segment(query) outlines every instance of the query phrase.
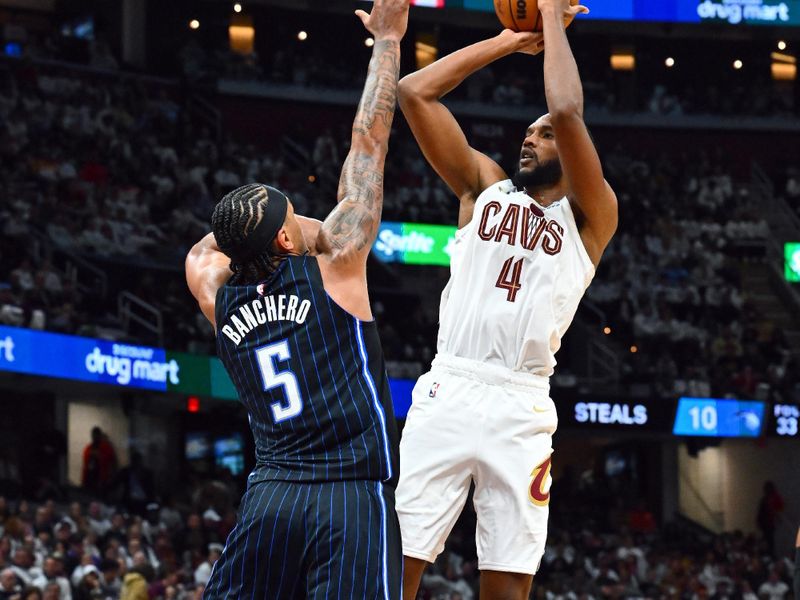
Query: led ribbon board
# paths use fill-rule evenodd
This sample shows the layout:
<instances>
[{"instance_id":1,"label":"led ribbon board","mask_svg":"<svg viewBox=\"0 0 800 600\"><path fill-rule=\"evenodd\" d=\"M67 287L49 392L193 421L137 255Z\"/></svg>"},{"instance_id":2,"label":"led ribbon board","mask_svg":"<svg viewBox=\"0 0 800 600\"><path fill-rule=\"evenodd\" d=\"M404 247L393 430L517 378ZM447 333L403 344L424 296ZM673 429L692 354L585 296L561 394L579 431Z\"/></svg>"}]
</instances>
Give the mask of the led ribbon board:
<instances>
[{"instance_id":1,"label":"led ribbon board","mask_svg":"<svg viewBox=\"0 0 800 600\"><path fill-rule=\"evenodd\" d=\"M765 403L758 401L745 401L726 399L694 398L683 397L679 399L673 430L673 434L684 436L719 437L758 437L761 433L764 426L765 408Z\"/></svg>"},{"instance_id":2,"label":"led ribbon board","mask_svg":"<svg viewBox=\"0 0 800 600\"><path fill-rule=\"evenodd\" d=\"M800 0L582 0L591 12L587 15L579 15L577 19L622 21L705 23L720 23L732 25L750 25L795 26L800 25ZM488 12L494 11L493 0L446 0L445 7L457 7Z\"/></svg>"},{"instance_id":3,"label":"led ribbon board","mask_svg":"<svg viewBox=\"0 0 800 600\"><path fill-rule=\"evenodd\" d=\"M164 349L11 327L0 327L0 371L9 371L18 373L165 392L170 391L229 399L237 399L235 390L219 360L213 357L171 352Z\"/></svg>"},{"instance_id":4,"label":"led ribbon board","mask_svg":"<svg viewBox=\"0 0 800 600\"><path fill-rule=\"evenodd\" d=\"M793 243L786 243L784 247L784 256L785 260L784 271L786 281L794 283L800 282L800 243L795 242Z\"/></svg>"},{"instance_id":5,"label":"led ribbon board","mask_svg":"<svg viewBox=\"0 0 800 600\"><path fill-rule=\"evenodd\" d=\"M800 405L794 404L775 403L771 408L771 414L772 418L769 425L768 431L770 435L783 438L800 438Z\"/></svg>"},{"instance_id":6,"label":"led ribbon board","mask_svg":"<svg viewBox=\"0 0 800 600\"><path fill-rule=\"evenodd\" d=\"M575 399L556 399L556 405L558 409L559 427L566 429L593 429L598 431L609 430L636 432L653 432L670 434L675 408L674 401L658 399L635 399L583 397Z\"/></svg>"},{"instance_id":7,"label":"led ribbon board","mask_svg":"<svg viewBox=\"0 0 800 600\"><path fill-rule=\"evenodd\" d=\"M10 327L0 326L0 370L9 372L164 392L172 392L218 398L224 400L237 400L237 393L221 361L215 357L172 352L159 348L134 345L89 338ZM411 402L411 392L415 382L409 380L389 379L397 417L405 417Z\"/></svg>"},{"instance_id":8,"label":"led ribbon board","mask_svg":"<svg viewBox=\"0 0 800 600\"><path fill-rule=\"evenodd\" d=\"M372 249L374 255L383 262L394 262L408 264L449 266L451 253L457 229L455 226L436 225L411 223L383 222L380 227L377 238Z\"/></svg>"}]
</instances>

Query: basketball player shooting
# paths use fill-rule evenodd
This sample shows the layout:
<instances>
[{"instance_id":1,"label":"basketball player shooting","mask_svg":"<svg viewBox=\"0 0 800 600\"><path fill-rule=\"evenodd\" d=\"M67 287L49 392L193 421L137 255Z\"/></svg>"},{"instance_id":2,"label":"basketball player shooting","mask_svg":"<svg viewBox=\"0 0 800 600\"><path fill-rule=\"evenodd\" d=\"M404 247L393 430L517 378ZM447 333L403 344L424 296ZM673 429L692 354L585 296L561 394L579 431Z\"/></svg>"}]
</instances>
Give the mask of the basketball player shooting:
<instances>
[{"instance_id":1,"label":"basketball player shooting","mask_svg":"<svg viewBox=\"0 0 800 600\"><path fill-rule=\"evenodd\" d=\"M526 599L546 545L552 442L557 423L555 406L549 396L549 379L556 363L554 355L618 223L616 196L604 179L601 164L583 119L583 94L578 70L565 33L565 22L586 9L563 0L538 0L544 34L504 32L495 37L464 48L401 80L400 106L426 158L460 200L457 234L451 259L451 278L442 295L437 355L430 371L418 380L401 442L401 473L396 500L405 556L404 598L414 599L426 564L435 561L466 501L471 480L474 484L481 599ZM526 128L516 174L512 179L492 159L470 147L455 118L439 100L471 74L502 57L518 52L536 54L543 50L546 100L549 112Z\"/></svg>"},{"instance_id":2,"label":"basketball player shooting","mask_svg":"<svg viewBox=\"0 0 800 600\"><path fill-rule=\"evenodd\" d=\"M287 599L373 598L400 600L402 552L393 498L397 475L397 433L382 351L368 296L365 265L381 219L384 166L395 108L400 60L400 42L407 28L409 0L375 0L371 13L356 11L375 41L364 90L353 127L351 149L341 172L337 206L322 223L296 215L290 200L279 190L260 184L245 185L222 198L212 216L213 232L192 249L186 261L187 281L204 314L216 329L218 352L247 410L256 448L256 466L249 476L238 519L206 587L203 598L252 598Z\"/></svg>"}]
</instances>

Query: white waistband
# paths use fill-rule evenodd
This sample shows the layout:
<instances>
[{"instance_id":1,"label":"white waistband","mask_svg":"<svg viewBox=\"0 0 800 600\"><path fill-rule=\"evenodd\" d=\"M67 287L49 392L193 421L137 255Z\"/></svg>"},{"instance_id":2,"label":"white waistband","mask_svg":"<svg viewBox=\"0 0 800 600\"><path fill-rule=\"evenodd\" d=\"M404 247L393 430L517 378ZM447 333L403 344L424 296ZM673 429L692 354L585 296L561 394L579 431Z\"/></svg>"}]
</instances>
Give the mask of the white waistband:
<instances>
[{"instance_id":1,"label":"white waistband","mask_svg":"<svg viewBox=\"0 0 800 600\"><path fill-rule=\"evenodd\" d=\"M545 391L548 395L550 389L549 378L529 373L513 370L503 366L489 364L484 362L447 355L437 354L432 363L432 370L442 370L456 375L492 385L503 386L510 386L535 389Z\"/></svg>"}]
</instances>

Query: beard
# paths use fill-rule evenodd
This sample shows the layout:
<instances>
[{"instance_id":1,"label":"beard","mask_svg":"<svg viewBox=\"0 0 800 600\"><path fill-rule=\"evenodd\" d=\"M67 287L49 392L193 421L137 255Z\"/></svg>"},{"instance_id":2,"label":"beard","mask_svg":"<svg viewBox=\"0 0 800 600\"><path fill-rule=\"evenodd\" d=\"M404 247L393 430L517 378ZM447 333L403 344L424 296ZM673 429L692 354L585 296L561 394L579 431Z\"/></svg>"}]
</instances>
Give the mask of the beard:
<instances>
[{"instance_id":1,"label":"beard","mask_svg":"<svg viewBox=\"0 0 800 600\"><path fill-rule=\"evenodd\" d=\"M554 186L562 179L563 171L560 162L557 158L545 163L539 164L535 167L522 170L518 169L511 180L518 189L532 188L540 188Z\"/></svg>"}]
</instances>

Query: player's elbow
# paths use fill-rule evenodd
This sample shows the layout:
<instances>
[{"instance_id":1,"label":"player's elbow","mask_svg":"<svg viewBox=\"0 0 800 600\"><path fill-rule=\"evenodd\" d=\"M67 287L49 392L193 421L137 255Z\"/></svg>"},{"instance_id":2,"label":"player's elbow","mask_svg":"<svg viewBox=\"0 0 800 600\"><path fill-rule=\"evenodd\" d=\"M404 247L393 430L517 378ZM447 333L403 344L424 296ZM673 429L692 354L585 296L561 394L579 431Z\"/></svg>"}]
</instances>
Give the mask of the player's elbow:
<instances>
[{"instance_id":1,"label":"player's elbow","mask_svg":"<svg viewBox=\"0 0 800 600\"><path fill-rule=\"evenodd\" d=\"M401 108L412 106L416 103L434 99L427 96L430 95L425 93L425 88L413 73L402 78L398 84L398 98Z\"/></svg>"},{"instance_id":2,"label":"player's elbow","mask_svg":"<svg viewBox=\"0 0 800 600\"><path fill-rule=\"evenodd\" d=\"M418 91L410 74L398 80L398 97L401 101L410 99L418 95Z\"/></svg>"},{"instance_id":3,"label":"player's elbow","mask_svg":"<svg viewBox=\"0 0 800 600\"><path fill-rule=\"evenodd\" d=\"M581 103L569 100L568 100L551 107L549 110L551 121L555 127L561 124L565 124L576 121L583 121L583 113Z\"/></svg>"}]
</instances>

